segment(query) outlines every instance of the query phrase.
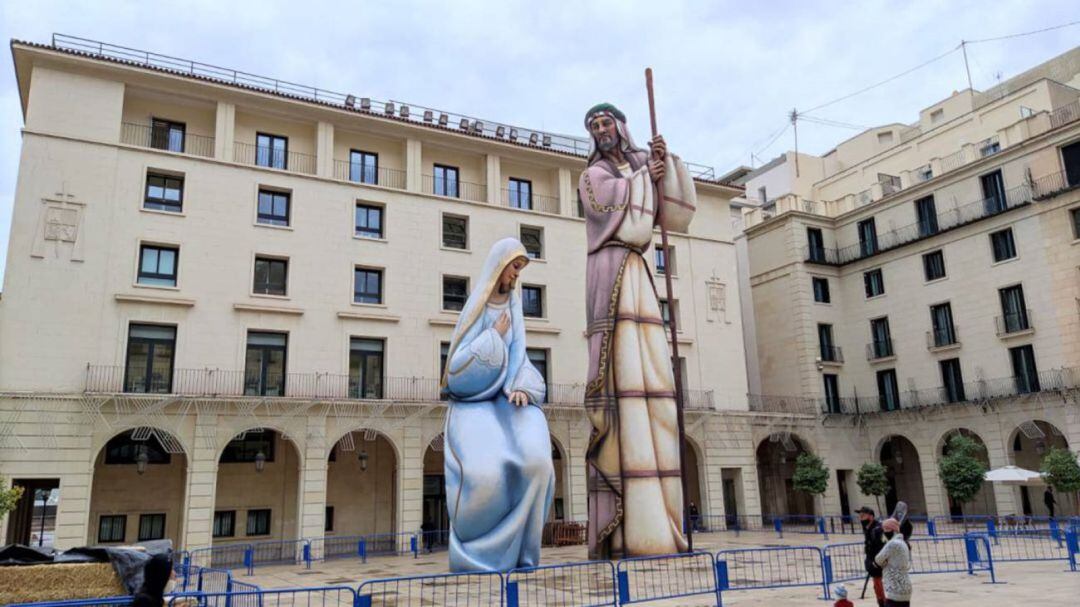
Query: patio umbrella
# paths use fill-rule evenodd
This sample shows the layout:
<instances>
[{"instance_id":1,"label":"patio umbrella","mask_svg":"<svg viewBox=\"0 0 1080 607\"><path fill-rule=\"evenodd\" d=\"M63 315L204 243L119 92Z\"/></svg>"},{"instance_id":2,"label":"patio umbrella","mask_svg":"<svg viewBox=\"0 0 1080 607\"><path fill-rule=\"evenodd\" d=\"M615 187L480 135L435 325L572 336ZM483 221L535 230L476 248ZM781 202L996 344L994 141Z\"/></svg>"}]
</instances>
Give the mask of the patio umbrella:
<instances>
[{"instance_id":1,"label":"patio umbrella","mask_svg":"<svg viewBox=\"0 0 1080 607\"><path fill-rule=\"evenodd\" d=\"M1041 486L1046 484L1040 473L1010 465L985 472L984 480L1005 485L1016 486Z\"/></svg>"}]
</instances>

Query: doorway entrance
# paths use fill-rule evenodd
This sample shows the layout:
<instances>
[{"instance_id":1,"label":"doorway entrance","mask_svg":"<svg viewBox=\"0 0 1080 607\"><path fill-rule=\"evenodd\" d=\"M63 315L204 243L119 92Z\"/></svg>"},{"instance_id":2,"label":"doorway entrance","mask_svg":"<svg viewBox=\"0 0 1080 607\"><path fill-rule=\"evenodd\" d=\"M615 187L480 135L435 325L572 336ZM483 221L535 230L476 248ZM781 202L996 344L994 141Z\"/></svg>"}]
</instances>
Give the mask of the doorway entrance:
<instances>
[{"instance_id":1,"label":"doorway entrance","mask_svg":"<svg viewBox=\"0 0 1080 607\"><path fill-rule=\"evenodd\" d=\"M13 479L13 487L22 487L24 491L15 509L10 513L7 537L7 544L20 544L38 547L53 547L55 541L56 513L59 500L59 479Z\"/></svg>"}]
</instances>

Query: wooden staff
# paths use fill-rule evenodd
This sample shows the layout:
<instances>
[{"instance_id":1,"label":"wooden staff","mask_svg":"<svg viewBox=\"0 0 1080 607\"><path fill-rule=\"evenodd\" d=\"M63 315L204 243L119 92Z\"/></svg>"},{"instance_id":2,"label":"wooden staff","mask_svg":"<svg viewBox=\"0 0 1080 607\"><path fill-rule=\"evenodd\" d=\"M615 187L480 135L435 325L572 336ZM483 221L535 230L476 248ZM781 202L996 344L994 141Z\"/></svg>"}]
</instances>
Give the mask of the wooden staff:
<instances>
[{"instance_id":1,"label":"wooden staff","mask_svg":"<svg viewBox=\"0 0 1080 607\"><path fill-rule=\"evenodd\" d=\"M672 364L674 374L679 442L679 449L683 511L683 522L686 533L689 551L693 551L693 521L690 516L687 471L687 465L685 439L683 395L677 336L677 324L675 310L673 306L673 287L669 263L669 250L667 229L661 221L661 244L663 249L665 262L665 282L668 306L669 326L671 337ZM646 68L645 72L652 136L656 137L658 133L651 68ZM663 180L655 181L658 219L662 217L662 209L664 202ZM665 161L664 157L658 160Z\"/></svg>"}]
</instances>

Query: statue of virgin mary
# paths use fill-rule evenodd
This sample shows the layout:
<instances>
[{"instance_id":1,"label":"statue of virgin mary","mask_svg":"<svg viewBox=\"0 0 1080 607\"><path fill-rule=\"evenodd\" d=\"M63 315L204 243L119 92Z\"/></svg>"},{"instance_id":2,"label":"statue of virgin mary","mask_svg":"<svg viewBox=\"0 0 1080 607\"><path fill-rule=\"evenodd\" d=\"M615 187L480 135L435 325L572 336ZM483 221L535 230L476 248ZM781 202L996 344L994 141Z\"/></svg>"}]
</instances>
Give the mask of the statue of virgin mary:
<instances>
[{"instance_id":1,"label":"statue of virgin mary","mask_svg":"<svg viewBox=\"0 0 1080 607\"><path fill-rule=\"evenodd\" d=\"M450 399L445 424L445 476L450 529L449 562L451 571L500 571L539 564L542 533L554 492L554 470L551 457L551 440L545 416L540 407L546 392L544 379L528 360L518 276L529 260L525 249L516 238L506 238L493 245L476 285L463 309L453 333L441 385Z\"/></svg>"}]
</instances>

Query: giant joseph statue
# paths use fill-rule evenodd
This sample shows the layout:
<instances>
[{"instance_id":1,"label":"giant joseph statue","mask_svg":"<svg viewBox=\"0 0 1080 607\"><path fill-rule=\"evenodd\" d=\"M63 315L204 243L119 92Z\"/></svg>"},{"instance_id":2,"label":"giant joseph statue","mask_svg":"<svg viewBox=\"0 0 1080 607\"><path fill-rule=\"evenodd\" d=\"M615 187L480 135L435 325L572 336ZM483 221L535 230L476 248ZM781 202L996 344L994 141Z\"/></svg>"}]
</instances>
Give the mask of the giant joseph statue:
<instances>
[{"instance_id":1,"label":"giant joseph statue","mask_svg":"<svg viewBox=\"0 0 1080 607\"><path fill-rule=\"evenodd\" d=\"M578 182L587 225L586 307L589 362L585 407L593 428L587 453L589 501L589 555L593 560L682 552L689 548L683 529L683 501L676 387L668 341L657 290L644 258L653 242L655 226L685 233L697 204L692 178L679 158L668 153L662 136L654 135L648 151L637 147L629 134L624 113L607 102L589 109L584 121L593 141L588 166Z\"/></svg>"}]
</instances>

